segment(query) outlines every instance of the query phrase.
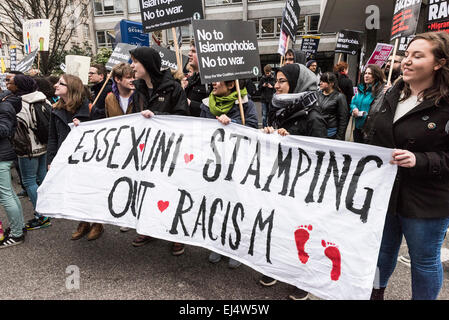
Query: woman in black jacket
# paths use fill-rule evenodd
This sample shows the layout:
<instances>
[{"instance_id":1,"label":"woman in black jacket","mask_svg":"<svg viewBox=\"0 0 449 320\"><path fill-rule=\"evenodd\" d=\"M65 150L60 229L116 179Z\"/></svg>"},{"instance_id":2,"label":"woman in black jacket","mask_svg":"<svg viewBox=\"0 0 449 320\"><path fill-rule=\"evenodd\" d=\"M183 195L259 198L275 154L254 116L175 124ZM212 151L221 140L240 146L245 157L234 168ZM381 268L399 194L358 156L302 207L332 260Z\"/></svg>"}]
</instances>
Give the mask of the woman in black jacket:
<instances>
[{"instance_id":1,"label":"woman in black jacket","mask_svg":"<svg viewBox=\"0 0 449 320\"><path fill-rule=\"evenodd\" d=\"M317 95L317 103L321 110L323 116L327 123L327 137L332 139L345 140L345 133L349 118L349 111L345 96L339 91L336 77L333 73L327 72L320 76L320 90Z\"/></svg>"},{"instance_id":2,"label":"woman in black jacket","mask_svg":"<svg viewBox=\"0 0 449 320\"><path fill-rule=\"evenodd\" d=\"M25 239L23 231L24 225L24 218L21 204L12 186L11 179L11 168L16 157L15 153L11 144L11 138L14 134L17 124L16 114L21 110L21 98L15 96L10 92L6 92L0 96L0 190L0 203L3 207L6 213L10 226L9 231L7 230L4 238L0 243L0 249L16 245L23 243Z\"/></svg>"},{"instance_id":3,"label":"woman in black jacket","mask_svg":"<svg viewBox=\"0 0 449 320\"><path fill-rule=\"evenodd\" d=\"M89 102L81 79L76 76L66 74L61 76L59 80L55 85L55 94L61 98L54 104L50 119L49 134L47 149L47 161L48 169L50 169L51 164L59 149L71 130L69 126L72 122L76 124L90 120L89 109ZM72 240L77 240L88 234L88 240L94 240L100 237L104 230L102 224L97 223L93 223L92 226L87 222L80 222L76 231L72 233Z\"/></svg>"},{"instance_id":4,"label":"woman in black jacket","mask_svg":"<svg viewBox=\"0 0 449 320\"><path fill-rule=\"evenodd\" d=\"M411 263L412 287L412 299L436 299L443 284L443 271L440 257L440 253L446 230L449 226L449 42L449 34L443 32L419 34L411 42L406 51L406 57L402 62L403 80L398 82L386 96L374 123L371 144L394 149L390 163L399 166L389 204L378 261L379 280L373 291L372 299L382 299L388 280L395 268L403 235L407 242Z\"/></svg>"}]
</instances>

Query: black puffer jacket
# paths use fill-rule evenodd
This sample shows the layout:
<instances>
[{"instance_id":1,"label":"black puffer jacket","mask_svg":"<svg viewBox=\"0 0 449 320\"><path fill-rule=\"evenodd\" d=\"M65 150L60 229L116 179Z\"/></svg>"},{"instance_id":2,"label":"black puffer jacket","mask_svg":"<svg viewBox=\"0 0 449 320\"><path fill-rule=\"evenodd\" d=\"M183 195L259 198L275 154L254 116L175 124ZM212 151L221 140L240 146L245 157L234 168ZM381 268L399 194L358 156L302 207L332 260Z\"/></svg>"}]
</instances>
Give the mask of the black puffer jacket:
<instances>
[{"instance_id":1,"label":"black puffer jacket","mask_svg":"<svg viewBox=\"0 0 449 320\"><path fill-rule=\"evenodd\" d=\"M133 113L142 111L143 110L150 110L156 114L188 115L189 115L187 100L186 95L179 83L174 80L169 70L165 70L163 73L162 80L159 86L153 88L151 96L149 95L149 91L144 80L137 80L134 82L136 89L135 93L133 96Z\"/></svg>"},{"instance_id":2,"label":"black puffer jacket","mask_svg":"<svg viewBox=\"0 0 449 320\"><path fill-rule=\"evenodd\" d=\"M328 95L324 95L320 90L317 95L318 100L317 103L321 110L321 112L327 124L327 128L337 128L337 132L335 136L331 137L340 140L345 140L345 135L346 129L349 119L349 109L344 95L338 91L334 91Z\"/></svg>"},{"instance_id":3,"label":"black puffer jacket","mask_svg":"<svg viewBox=\"0 0 449 320\"><path fill-rule=\"evenodd\" d=\"M16 159L16 155L14 151L11 143L11 139L17 126L17 121L16 114L21 111L22 106L21 102L21 98L12 94L8 91L0 93L0 161L12 161Z\"/></svg>"},{"instance_id":4,"label":"black puffer jacket","mask_svg":"<svg viewBox=\"0 0 449 320\"><path fill-rule=\"evenodd\" d=\"M83 122L91 120L89 113L89 101L90 100L86 99L79 109L73 114L64 109L57 109L53 108L50 119L49 133L49 137L47 147L47 165L51 164L59 149L65 139L72 129L68 125L72 123L74 118L76 118Z\"/></svg>"},{"instance_id":5,"label":"black puffer jacket","mask_svg":"<svg viewBox=\"0 0 449 320\"><path fill-rule=\"evenodd\" d=\"M102 119L106 117L105 112L105 100L107 95L111 92L112 92L112 82L113 81L109 80L101 94L100 93L100 91L104 83L104 80L100 83L96 84L91 87L92 97L93 102L96 98L99 93L100 95L97 101L93 107L92 108L91 113L90 115L92 120Z\"/></svg>"},{"instance_id":6,"label":"black puffer jacket","mask_svg":"<svg viewBox=\"0 0 449 320\"><path fill-rule=\"evenodd\" d=\"M202 102L202 100L208 97L210 92L204 84L201 84L200 75L199 73L194 73L188 80L188 84L185 89L184 88L187 97L190 101L189 110L191 116L199 117L201 112L200 106Z\"/></svg>"}]
</instances>

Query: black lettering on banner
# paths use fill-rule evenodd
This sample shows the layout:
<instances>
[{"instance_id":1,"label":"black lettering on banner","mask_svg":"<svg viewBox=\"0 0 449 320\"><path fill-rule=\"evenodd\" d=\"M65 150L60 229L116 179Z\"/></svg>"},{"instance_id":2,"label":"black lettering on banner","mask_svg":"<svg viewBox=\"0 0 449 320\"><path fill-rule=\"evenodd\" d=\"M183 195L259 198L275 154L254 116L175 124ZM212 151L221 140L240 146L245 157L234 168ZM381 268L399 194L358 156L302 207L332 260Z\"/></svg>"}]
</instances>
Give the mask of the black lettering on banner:
<instances>
[{"instance_id":1,"label":"black lettering on banner","mask_svg":"<svg viewBox=\"0 0 449 320\"><path fill-rule=\"evenodd\" d=\"M184 214L188 212L192 209L194 203L190 194L185 190L178 189L181 193L178 204L172 224L172 229L168 232L175 235L178 234L177 227L179 222L180 222L183 229L184 233L185 236L189 236L189 233L188 233L183 221L182 216ZM190 202L190 206L189 204L188 208L184 208L184 204L186 200L187 197Z\"/></svg>"},{"instance_id":2,"label":"black lettering on banner","mask_svg":"<svg viewBox=\"0 0 449 320\"><path fill-rule=\"evenodd\" d=\"M158 130L158 131L155 138L153 142L153 144L150 150L150 153L147 160L145 164L141 166L141 169L142 171L145 170L151 160L152 159L155 148L156 145L159 139L160 135L162 131L160 130ZM143 150L146 150L147 140L145 143L145 149ZM142 162L143 164L143 161Z\"/></svg>"},{"instance_id":3,"label":"black lettering on banner","mask_svg":"<svg viewBox=\"0 0 449 320\"><path fill-rule=\"evenodd\" d=\"M113 217L118 218L124 216L131 206L132 215L138 219L139 219L147 188L153 188L156 186L152 183L147 181L134 181L128 177L122 177L115 181L112 189L109 194L108 199L108 205L109 211ZM117 188L121 182L128 184L128 197L127 202L123 211L118 213L114 211L113 204L113 198ZM138 205L138 209L136 212L136 203ZM143 192L142 190L143 185Z\"/></svg>"},{"instance_id":4,"label":"black lettering on banner","mask_svg":"<svg viewBox=\"0 0 449 320\"><path fill-rule=\"evenodd\" d=\"M351 155L343 155L344 159L341 177L339 176L338 164L336 160L335 153L336 152L330 151L330 156L328 168L321 186L319 194L318 203L321 203L323 199L328 180L329 180L331 172L333 172L335 186L336 188L336 208L338 211L340 203L342 191L349 171L352 160Z\"/></svg>"},{"instance_id":5,"label":"black lettering on banner","mask_svg":"<svg viewBox=\"0 0 449 320\"><path fill-rule=\"evenodd\" d=\"M233 236L229 235L229 245L232 250L237 250L239 246L241 238L241 234L237 219L237 216L240 212L241 216L241 219L239 220L243 221L244 217L244 209L242 204L241 203L237 203L233 209L232 220L235 232L236 232L236 238L234 244L232 241L232 237Z\"/></svg>"},{"instance_id":6,"label":"black lettering on banner","mask_svg":"<svg viewBox=\"0 0 449 320\"><path fill-rule=\"evenodd\" d=\"M125 215L128 210L132 200L133 192L133 186L132 179L127 177L122 177L115 181L112 189L108 197L108 205L109 211L113 217L118 218L119 218ZM113 203L113 198L115 191L117 187L121 182L124 182L128 184L128 189L129 189L127 202L122 212L118 213L115 212L112 205Z\"/></svg>"},{"instance_id":7,"label":"black lettering on banner","mask_svg":"<svg viewBox=\"0 0 449 320\"><path fill-rule=\"evenodd\" d=\"M240 143L242 139L244 139L248 141L250 141L250 139L246 136L245 136L238 134L231 134L229 139L236 138L237 138L235 144L234 149L232 154L232 158L229 166L227 174L224 180L231 181L232 181L232 175L237 157L240 147Z\"/></svg>"},{"instance_id":8,"label":"black lettering on banner","mask_svg":"<svg viewBox=\"0 0 449 320\"><path fill-rule=\"evenodd\" d=\"M378 168L380 168L383 164L382 160L376 156L368 156L360 159L354 172L350 183L346 197L346 208L352 212L360 215L360 218L363 223L367 223L368 214L373 194L373 189L367 187L363 188L367 191L363 206L359 209L354 208L354 197L356 192L358 181L367 163L371 161L375 161Z\"/></svg>"},{"instance_id":9,"label":"black lettering on banner","mask_svg":"<svg viewBox=\"0 0 449 320\"><path fill-rule=\"evenodd\" d=\"M309 155L303 149L299 148L298 147L299 154L297 168L295 176L293 180L289 195L289 196L294 198L295 196L295 191L296 184L299 178L309 171L311 166L312 161ZM306 157L308 162L307 167L304 171L301 172L302 163L303 159L303 155Z\"/></svg>"},{"instance_id":10,"label":"black lettering on banner","mask_svg":"<svg viewBox=\"0 0 449 320\"><path fill-rule=\"evenodd\" d=\"M121 144L118 141L119 138L122 131L123 130L127 129L131 126L125 125L119 128L113 144L111 148L111 151L109 155L107 164L107 168L114 169L118 168L118 164L113 164L112 161L112 156L113 158L115 148Z\"/></svg>"},{"instance_id":11,"label":"black lettering on banner","mask_svg":"<svg viewBox=\"0 0 449 320\"><path fill-rule=\"evenodd\" d=\"M217 210L217 206L219 203L222 211L223 207L223 203L222 199L218 198L216 198L213 202L211 206L209 217L208 226L208 234L210 239L214 241L217 240L218 237L214 237L213 232L212 234L213 221L215 214Z\"/></svg>"},{"instance_id":12,"label":"black lettering on banner","mask_svg":"<svg viewBox=\"0 0 449 320\"><path fill-rule=\"evenodd\" d=\"M131 127L131 134L132 144L128 156L123 164L121 169L125 169L128 165L130 163L131 159L134 159L135 169L137 172L139 168L138 152L140 142L146 130L145 127L142 132L136 140L136 136L134 128L135 127Z\"/></svg>"},{"instance_id":13,"label":"black lettering on banner","mask_svg":"<svg viewBox=\"0 0 449 320\"><path fill-rule=\"evenodd\" d=\"M203 177L206 181L211 182L216 181L218 178L220 174L222 165L221 163L221 159L220 155L217 150L216 143L215 145L215 140L218 135L221 136L221 140L217 140L223 142L225 133L224 129L220 128L216 130L215 131L211 138L211 142L210 144L211 148L214 153L216 159L215 170L213 176L209 177L208 174L207 175L210 166L214 161L210 159L207 160L205 165L203 169Z\"/></svg>"},{"instance_id":14,"label":"black lettering on banner","mask_svg":"<svg viewBox=\"0 0 449 320\"><path fill-rule=\"evenodd\" d=\"M177 160L179 155L179 152L182 140L184 135L182 133L178 138L178 139L175 146L175 151L174 151L172 160L168 174L169 178L172 175L175 169Z\"/></svg>"},{"instance_id":15,"label":"black lettering on banner","mask_svg":"<svg viewBox=\"0 0 449 320\"><path fill-rule=\"evenodd\" d=\"M272 170L262 191L266 191L270 192L269 187L274 176L277 170L278 172L278 179L284 173L284 178L282 191L278 193L281 195L286 195L289 182L289 175L291 164L292 159L292 155L291 148L288 149L287 157L283 158L282 146L279 142L278 149L278 155L273 165Z\"/></svg>"},{"instance_id":16,"label":"black lettering on banner","mask_svg":"<svg viewBox=\"0 0 449 320\"><path fill-rule=\"evenodd\" d=\"M229 201L227 207L226 211L222 225L221 240L222 245L224 246L226 242L226 238L227 224L230 211L231 205L231 204Z\"/></svg>"},{"instance_id":17,"label":"black lettering on banner","mask_svg":"<svg viewBox=\"0 0 449 320\"><path fill-rule=\"evenodd\" d=\"M198 212L198 213L196 221L193 232L192 233L192 238L196 232L198 226L201 225L202 227L202 231L203 239L207 238L206 237L206 226L205 222L206 208L206 198L204 195ZM199 222L200 220L201 217L201 223Z\"/></svg>"},{"instance_id":18,"label":"black lettering on banner","mask_svg":"<svg viewBox=\"0 0 449 320\"><path fill-rule=\"evenodd\" d=\"M253 226L248 254L253 255L254 251L254 244L256 236L256 227L258 226L260 231L264 230L266 225L268 224L267 230L266 253L266 261L271 264L272 263L270 259L271 241L271 234L273 226L274 214L275 211L273 209L269 217L264 221L263 222L262 213L262 209L260 209Z\"/></svg>"},{"instance_id":19,"label":"black lettering on banner","mask_svg":"<svg viewBox=\"0 0 449 320\"><path fill-rule=\"evenodd\" d=\"M103 155L101 157L100 155L101 149L98 150L96 157L96 161L99 162L103 161L105 158L108 152L109 148L109 142L107 139L107 138L110 132L117 131L117 128L110 128L106 133L103 139L103 140L105 144L105 150Z\"/></svg>"},{"instance_id":20,"label":"black lettering on banner","mask_svg":"<svg viewBox=\"0 0 449 320\"><path fill-rule=\"evenodd\" d=\"M89 158L87 158L87 153L84 153L83 158L83 162L90 162L94 157L98 147L98 137L100 133L107 129L108 128L101 128L94 136L94 146L91 157Z\"/></svg>"},{"instance_id":21,"label":"black lettering on banner","mask_svg":"<svg viewBox=\"0 0 449 320\"><path fill-rule=\"evenodd\" d=\"M88 130L84 132L77 146L72 154L72 155L69 156L68 160L68 164L75 164L79 163L80 160L74 160L72 157L75 152L76 154L76 151L83 148L83 146L81 145L84 138L86 134L94 132L94 130Z\"/></svg>"},{"instance_id":22,"label":"black lettering on banner","mask_svg":"<svg viewBox=\"0 0 449 320\"><path fill-rule=\"evenodd\" d=\"M314 202L313 194L318 180L325 152L321 151L316 151L316 154L318 158L317 164L315 168L314 175L311 184L309 188L309 191L305 199L306 204L307 203Z\"/></svg>"},{"instance_id":23,"label":"black lettering on banner","mask_svg":"<svg viewBox=\"0 0 449 320\"><path fill-rule=\"evenodd\" d=\"M160 138L159 140L159 144L154 156L150 171L153 171L157 161L159 153L161 153L161 172L163 172L165 167L166 162L170 153L171 147L173 143L175 138L175 134L173 132L171 135L166 146L165 141L165 131Z\"/></svg>"},{"instance_id":24,"label":"black lettering on banner","mask_svg":"<svg viewBox=\"0 0 449 320\"><path fill-rule=\"evenodd\" d=\"M250 174L255 176L255 179L254 184L255 188L260 189L260 143L261 142L257 141L256 150L251 161L250 165L244 178L241 182L241 184L245 184L247 179ZM253 169L254 160L256 160L256 169Z\"/></svg>"}]
</instances>

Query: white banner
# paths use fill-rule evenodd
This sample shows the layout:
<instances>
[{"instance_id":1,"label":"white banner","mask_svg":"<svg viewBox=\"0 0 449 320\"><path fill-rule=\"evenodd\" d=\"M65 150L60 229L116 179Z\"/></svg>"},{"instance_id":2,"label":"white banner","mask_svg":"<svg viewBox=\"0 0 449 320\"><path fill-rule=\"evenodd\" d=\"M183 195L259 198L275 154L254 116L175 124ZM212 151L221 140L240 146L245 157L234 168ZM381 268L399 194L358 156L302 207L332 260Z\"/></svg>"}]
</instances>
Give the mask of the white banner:
<instances>
[{"instance_id":1,"label":"white banner","mask_svg":"<svg viewBox=\"0 0 449 320\"><path fill-rule=\"evenodd\" d=\"M43 183L38 191L37 212L51 217L103 223L136 228L138 233L172 241L204 247L238 260L260 272L296 286L324 299L369 299L373 283L386 211L397 168L389 163L393 150L371 146L326 139L292 136L282 137L277 134L265 134L258 130L235 124L223 126L217 120L177 116L157 116L147 119L138 114L86 122L73 129L60 148Z\"/></svg>"}]
</instances>

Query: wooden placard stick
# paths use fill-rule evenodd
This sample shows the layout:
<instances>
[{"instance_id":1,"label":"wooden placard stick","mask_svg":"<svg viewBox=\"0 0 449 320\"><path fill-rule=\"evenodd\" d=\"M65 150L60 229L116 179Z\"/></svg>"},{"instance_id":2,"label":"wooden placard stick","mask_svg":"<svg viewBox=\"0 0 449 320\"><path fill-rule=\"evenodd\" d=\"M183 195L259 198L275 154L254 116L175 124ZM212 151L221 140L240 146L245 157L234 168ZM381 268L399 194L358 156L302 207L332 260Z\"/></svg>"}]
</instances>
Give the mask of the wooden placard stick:
<instances>
[{"instance_id":1,"label":"wooden placard stick","mask_svg":"<svg viewBox=\"0 0 449 320\"><path fill-rule=\"evenodd\" d=\"M242 122L243 125L245 125L245 119L243 107L241 93L240 89L239 80L237 80L239 79L235 80L235 85L237 90L238 96L239 105L240 111Z\"/></svg>"},{"instance_id":2,"label":"wooden placard stick","mask_svg":"<svg viewBox=\"0 0 449 320\"><path fill-rule=\"evenodd\" d=\"M391 86L391 81L393 69L394 62L396 57L397 50L399 42L399 38L396 38L392 57L391 56L391 61L389 73L388 78L387 86Z\"/></svg>"},{"instance_id":3,"label":"wooden placard stick","mask_svg":"<svg viewBox=\"0 0 449 320\"><path fill-rule=\"evenodd\" d=\"M176 53L176 57L177 61L178 71L182 71L182 65L180 57L180 52L177 39L176 31L175 27L172 27L172 33L175 49Z\"/></svg>"}]
</instances>

